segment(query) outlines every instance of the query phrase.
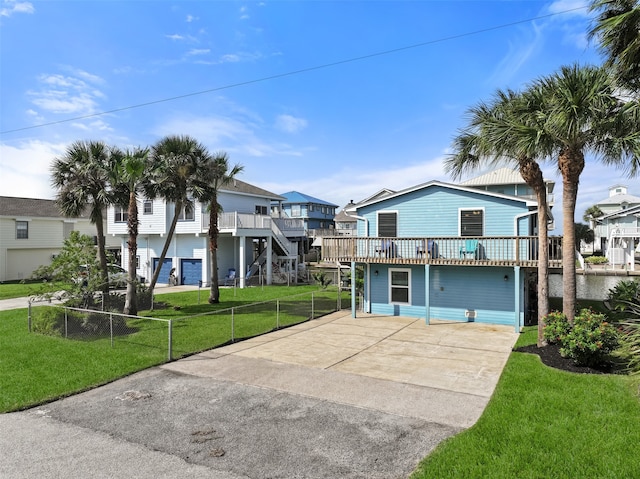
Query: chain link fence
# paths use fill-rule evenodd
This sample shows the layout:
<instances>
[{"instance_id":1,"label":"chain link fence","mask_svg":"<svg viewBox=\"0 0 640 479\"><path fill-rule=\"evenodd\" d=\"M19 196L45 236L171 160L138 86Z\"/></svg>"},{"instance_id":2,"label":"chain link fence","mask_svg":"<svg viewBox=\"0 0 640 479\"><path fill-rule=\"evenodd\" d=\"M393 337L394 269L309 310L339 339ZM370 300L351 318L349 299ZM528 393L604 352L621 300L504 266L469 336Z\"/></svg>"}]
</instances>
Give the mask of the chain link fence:
<instances>
[{"instance_id":1,"label":"chain link fence","mask_svg":"<svg viewBox=\"0 0 640 479\"><path fill-rule=\"evenodd\" d=\"M42 306L28 305L28 326L30 332L56 336L75 341L91 341L103 343L104 347L133 349L147 355L161 357L160 361L168 361L211 348L267 333L351 307L351 298L338 290L304 293L283 298L173 319L126 315L116 312L69 307L57 304Z\"/></svg>"}]
</instances>

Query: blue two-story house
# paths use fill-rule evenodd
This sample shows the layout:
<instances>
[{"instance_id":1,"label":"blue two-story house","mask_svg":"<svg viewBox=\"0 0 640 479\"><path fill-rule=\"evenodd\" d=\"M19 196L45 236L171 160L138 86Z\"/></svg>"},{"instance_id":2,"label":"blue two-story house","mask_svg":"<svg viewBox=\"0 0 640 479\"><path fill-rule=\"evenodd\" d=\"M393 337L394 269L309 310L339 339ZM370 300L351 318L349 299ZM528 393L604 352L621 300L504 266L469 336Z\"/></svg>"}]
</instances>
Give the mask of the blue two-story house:
<instances>
[{"instance_id":1,"label":"blue two-story house","mask_svg":"<svg viewBox=\"0 0 640 479\"><path fill-rule=\"evenodd\" d=\"M527 314L534 314L536 303L537 237L534 233L537 222L537 204L535 200L436 181L426 183L356 204L351 208L358 222L357 237L324 237L323 242L323 259L350 264L354 278L357 265L364 268L364 312L376 314L425 318L427 323L432 319L467 321L511 325L519 332ZM549 248L551 266L560 266L560 238L551 238ZM356 307L354 299L352 306L355 317ZM353 284L353 297L357 293Z\"/></svg>"}]
</instances>

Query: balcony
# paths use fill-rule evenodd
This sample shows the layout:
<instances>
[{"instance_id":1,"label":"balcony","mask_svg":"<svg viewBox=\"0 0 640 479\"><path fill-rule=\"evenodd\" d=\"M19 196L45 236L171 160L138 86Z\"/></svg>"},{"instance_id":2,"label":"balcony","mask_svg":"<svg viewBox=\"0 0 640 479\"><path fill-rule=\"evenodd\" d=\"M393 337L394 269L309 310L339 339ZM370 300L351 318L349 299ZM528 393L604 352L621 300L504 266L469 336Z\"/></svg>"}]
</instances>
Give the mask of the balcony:
<instances>
[{"instance_id":1,"label":"balcony","mask_svg":"<svg viewBox=\"0 0 640 479\"><path fill-rule=\"evenodd\" d=\"M323 237L322 256L324 261L400 264L459 265L478 266L509 266L538 267L538 238L534 236L510 237L499 237L444 237L410 238L354 237ZM562 237L549 237L549 267L558 268L562 267Z\"/></svg>"}]
</instances>

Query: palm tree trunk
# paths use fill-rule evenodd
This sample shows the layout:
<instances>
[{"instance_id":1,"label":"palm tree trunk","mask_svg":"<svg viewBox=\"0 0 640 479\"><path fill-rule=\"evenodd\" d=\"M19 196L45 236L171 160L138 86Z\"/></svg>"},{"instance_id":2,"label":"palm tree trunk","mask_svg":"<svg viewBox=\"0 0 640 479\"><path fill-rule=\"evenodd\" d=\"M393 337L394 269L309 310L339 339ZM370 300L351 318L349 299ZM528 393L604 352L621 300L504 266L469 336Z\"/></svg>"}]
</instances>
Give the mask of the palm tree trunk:
<instances>
[{"instance_id":1,"label":"palm tree trunk","mask_svg":"<svg viewBox=\"0 0 640 479\"><path fill-rule=\"evenodd\" d=\"M575 211L578 189L579 177L584 167L584 157L581 151L566 150L560 153L558 163L563 179L563 241L562 245L563 283L563 313L572 324L575 316L576 303L575 228Z\"/></svg>"},{"instance_id":2,"label":"palm tree trunk","mask_svg":"<svg viewBox=\"0 0 640 479\"><path fill-rule=\"evenodd\" d=\"M105 298L107 298L109 294L108 273L107 265L108 263L106 253L103 219L102 212L100 212L96 221L97 243L99 263L100 263L101 290Z\"/></svg>"},{"instance_id":3,"label":"palm tree trunk","mask_svg":"<svg viewBox=\"0 0 640 479\"><path fill-rule=\"evenodd\" d=\"M174 211L174 216L171 223L169 231L166 236L165 242L159 260L158 264L153 274L149 288L151 290L153 290L156 284L165 258L177 224L178 219L182 209L182 201L178 200L175 204Z\"/></svg>"},{"instance_id":4,"label":"palm tree trunk","mask_svg":"<svg viewBox=\"0 0 640 479\"><path fill-rule=\"evenodd\" d=\"M128 213L128 229L129 231L128 246L129 255L128 260L128 277L125 303L123 313L130 315L137 315L136 273L137 242L138 230L138 221L136 197L135 191L131 191L130 195Z\"/></svg>"},{"instance_id":5,"label":"palm tree trunk","mask_svg":"<svg viewBox=\"0 0 640 479\"><path fill-rule=\"evenodd\" d=\"M535 192L538 203L538 269L537 296L537 318L538 322L537 341L537 347L543 347L546 343L543 333L545 325L544 319L549 311L549 298L548 294L549 278L548 257L549 259L548 240L548 207L547 198L543 175L538 163L528 158L521 158L519 162L520 170L521 175L525 181Z\"/></svg>"},{"instance_id":6,"label":"palm tree trunk","mask_svg":"<svg viewBox=\"0 0 640 479\"><path fill-rule=\"evenodd\" d=\"M210 204L210 218L209 233L211 266L210 289L210 295L207 301L211 304L219 303L219 290L218 273L217 258L218 236L219 232L218 225L218 210L217 195L214 195Z\"/></svg>"}]
</instances>

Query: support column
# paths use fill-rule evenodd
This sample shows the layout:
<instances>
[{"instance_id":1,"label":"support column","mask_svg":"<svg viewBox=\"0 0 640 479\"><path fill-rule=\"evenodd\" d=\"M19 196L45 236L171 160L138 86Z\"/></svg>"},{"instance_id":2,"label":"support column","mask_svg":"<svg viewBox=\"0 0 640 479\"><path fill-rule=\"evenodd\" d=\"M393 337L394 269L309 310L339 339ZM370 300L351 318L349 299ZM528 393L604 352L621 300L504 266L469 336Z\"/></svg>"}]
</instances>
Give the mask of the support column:
<instances>
[{"instance_id":1,"label":"support column","mask_svg":"<svg viewBox=\"0 0 640 479\"><path fill-rule=\"evenodd\" d=\"M246 247L246 236L239 236L239 246L238 250L239 254L239 282L240 288L245 288L246 284L246 276L247 272L246 267L247 267L246 262L246 255L245 251Z\"/></svg>"},{"instance_id":2,"label":"support column","mask_svg":"<svg viewBox=\"0 0 640 479\"><path fill-rule=\"evenodd\" d=\"M514 292L515 314L515 332L519 334L521 323L520 325L521 312L520 279L520 266L514 266Z\"/></svg>"},{"instance_id":3,"label":"support column","mask_svg":"<svg viewBox=\"0 0 640 479\"><path fill-rule=\"evenodd\" d=\"M267 286L272 284L273 268L273 254L272 237L268 235L267 240L267 248L266 261L265 259L266 265L266 274L267 278L266 282Z\"/></svg>"},{"instance_id":4,"label":"support column","mask_svg":"<svg viewBox=\"0 0 640 479\"><path fill-rule=\"evenodd\" d=\"M430 325L430 265L425 263L425 321L426 325Z\"/></svg>"},{"instance_id":5,"label":"support column","mask_svg":"<svg viewBox=\"0 0 640 479\"><path fill-rule=\"evenodd\" d=\"M351 264L351 300L352 318L356 318L357 305L356 286L356 263L352 261ZM341 287L340 283L338 286Z\"/></svg>"}]
</instances>

